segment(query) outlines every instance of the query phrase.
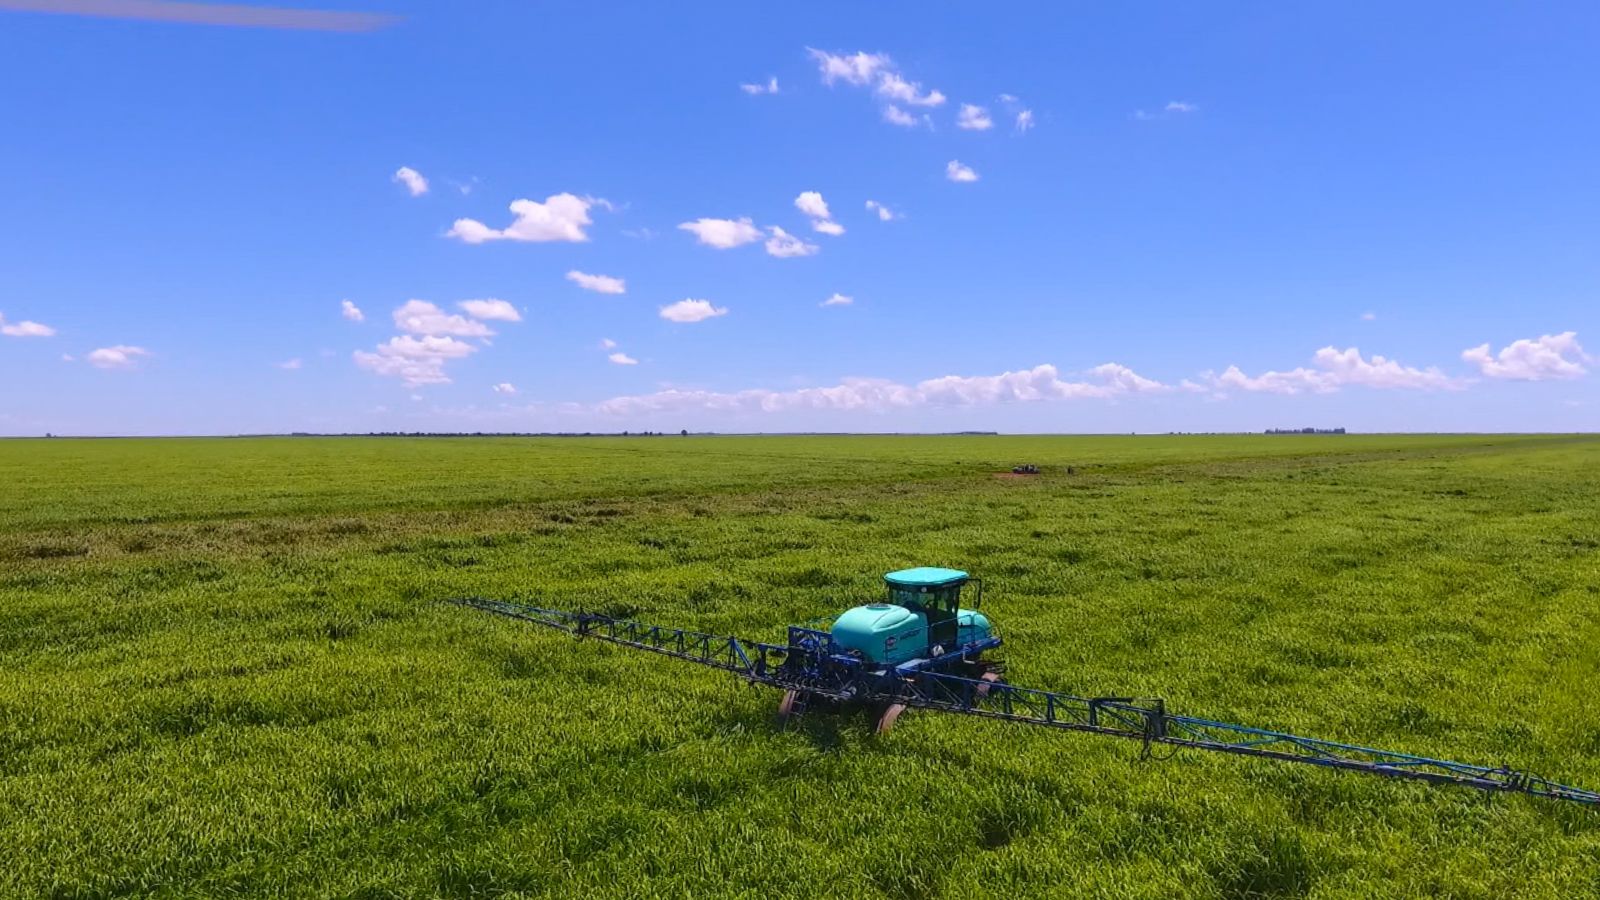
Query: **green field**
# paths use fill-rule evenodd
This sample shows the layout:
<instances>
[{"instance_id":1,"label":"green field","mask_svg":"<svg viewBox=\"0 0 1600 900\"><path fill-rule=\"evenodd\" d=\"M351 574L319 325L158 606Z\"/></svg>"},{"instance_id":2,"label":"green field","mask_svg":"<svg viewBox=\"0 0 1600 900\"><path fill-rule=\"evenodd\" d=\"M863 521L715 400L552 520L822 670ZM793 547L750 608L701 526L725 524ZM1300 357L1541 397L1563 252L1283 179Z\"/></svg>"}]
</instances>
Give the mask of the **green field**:
<instances>
[{"instance_id":1,"label":"green field","mask_svg":"<svg viewBox=\"0 0 1600 900\"><path fill-rule=\"evenodd\" d=\"M433 602L460 593L520 598L762 640L782 640L782 626L878 597L883 571L925 563L981 574L1014 683L1084 694L1161 696L1174 711L1491 765L1502 763L1600 789L1600 438L1565 436L1283 437L804 437L790 438L13 440L0 442L0 896L1061 897L1600 897L1600 809L1189 751L1145 762L1132 742L914 711L880 739L866 717L812 717L785 731L772 724L777 694L677 661L568 637ZM994 476L1024 461L1048 468L1036 479Z\"/></svg>"}]
</instances>

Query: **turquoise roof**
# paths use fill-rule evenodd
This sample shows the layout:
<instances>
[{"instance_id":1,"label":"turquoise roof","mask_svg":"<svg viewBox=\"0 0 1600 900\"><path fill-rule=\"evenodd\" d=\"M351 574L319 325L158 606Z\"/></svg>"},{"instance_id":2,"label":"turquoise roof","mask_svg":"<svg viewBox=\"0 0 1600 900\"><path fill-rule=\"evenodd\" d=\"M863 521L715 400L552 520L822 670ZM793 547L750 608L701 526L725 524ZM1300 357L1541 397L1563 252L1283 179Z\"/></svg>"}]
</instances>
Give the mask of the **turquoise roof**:
<instances>
[{"instance_id":1,"label":"turquoise roof","mask_svg":"<svg viewBox=\"0 0 1600 900\"><path fill-rule=\"evenodd\" d=\"M968 573L959 570L937 567L917 567L888 573L884 577L886 582L896 586L911 587L927 587L942 586L967 581Z\"/></svg>"}]
</instances>

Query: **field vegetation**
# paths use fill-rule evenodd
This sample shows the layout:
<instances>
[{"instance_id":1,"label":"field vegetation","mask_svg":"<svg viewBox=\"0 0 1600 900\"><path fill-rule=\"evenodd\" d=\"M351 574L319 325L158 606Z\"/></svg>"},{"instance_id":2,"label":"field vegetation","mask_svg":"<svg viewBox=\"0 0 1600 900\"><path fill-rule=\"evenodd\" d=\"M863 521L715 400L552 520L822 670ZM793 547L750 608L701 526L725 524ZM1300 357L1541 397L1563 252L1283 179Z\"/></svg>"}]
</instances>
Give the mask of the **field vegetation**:
<instances>
[{"instance_id":1,"label":"field vegetation","mask_svg":"<svg viewBox=\"0 0 1600 900\"><path fill-rule=\"evenodd\" d=\"M1144 762L1131 742L913 711L881 739L865 717L812 717L784 731L772 724L777 695L708 669L565 636L435 602L464 594L513 598L773 641L785 625L879 597L881 573L913 564L950 565L982 576L1012 682L1082 694L1164 696L1171 710L1392 749L1520 768L1593 789L1600 777L1600 438L1577 436L1338 436L1244 437L951 437L17 440L0 442L0 896L693 897L1600 897L1600 810L1195 752ZM1040 465L1038 477L997 477L1020 462Z\"/></svg>"}]
</instances>

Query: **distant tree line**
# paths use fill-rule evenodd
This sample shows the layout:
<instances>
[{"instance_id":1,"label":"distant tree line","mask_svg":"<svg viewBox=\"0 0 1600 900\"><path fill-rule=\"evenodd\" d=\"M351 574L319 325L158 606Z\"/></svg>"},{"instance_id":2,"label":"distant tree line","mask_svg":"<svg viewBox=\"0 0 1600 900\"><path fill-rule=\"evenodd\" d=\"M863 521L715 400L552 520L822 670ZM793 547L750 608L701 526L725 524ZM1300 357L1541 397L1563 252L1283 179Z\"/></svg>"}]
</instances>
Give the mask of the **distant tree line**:
<instances>
[{"instance_id":1,"label":"distant tree line","mask_svg":"<svg viewBox=\"0 0 1600 900\"><path fill-rule=\"evenodd\" d=\"M1327 429L1322 429L1308 427L1297 429L1268 429L1265 433L1271 435L1310 434L1346 434L1346 429L1342 427Z\"/></svg>"}]
</instances>

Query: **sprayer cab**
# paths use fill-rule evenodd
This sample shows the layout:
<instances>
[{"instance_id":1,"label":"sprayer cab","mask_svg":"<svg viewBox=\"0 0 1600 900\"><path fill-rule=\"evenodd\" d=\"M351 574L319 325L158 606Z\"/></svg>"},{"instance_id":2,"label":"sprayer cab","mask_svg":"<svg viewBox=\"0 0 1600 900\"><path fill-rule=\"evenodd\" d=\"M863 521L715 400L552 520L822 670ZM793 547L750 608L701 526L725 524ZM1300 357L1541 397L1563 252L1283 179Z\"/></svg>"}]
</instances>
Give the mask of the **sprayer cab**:
<instances>
[{"instance_id":1,"label":"sprayer cab","mask_svg":"<svg viewBox=\"0 0 1600 900\"><path fill-rule=\"evenodd\" d=\"M970 580L968 574L958 570L935 567L918 567L887 573L884 577L888 590L888 603L925 615L927 623L927 640L930 647L954 648L958 643L961 591ZM981 582L976 586L981 595Z\"/></svg>"},{"instance_id":2,"label":"sprayer cab","mask_svg":"<svg viewBox=\"0 0 1600 900\"><path fill-rule=\"evenodd\" d=\"M977 609L981 601L981 582L958 570L933 567L918 567L885 574L887 601L853 608L836 617L830 629L832 641L840 648L873 663L898 666L943 657L948 654L974 657L998 644L998 639L992 640L989 620ZM971 609L961 608L963 587L972 583Z\"/></svg>"}]
</instances>

